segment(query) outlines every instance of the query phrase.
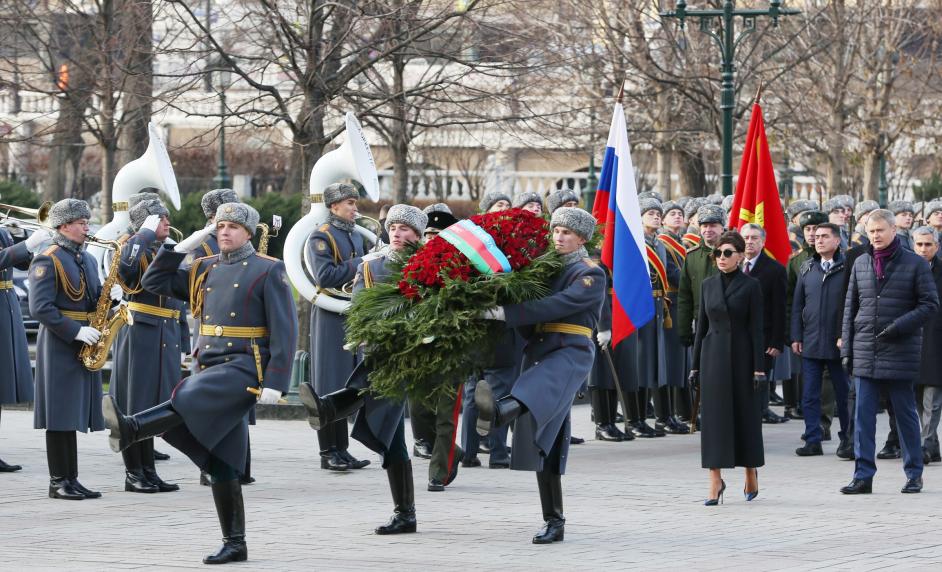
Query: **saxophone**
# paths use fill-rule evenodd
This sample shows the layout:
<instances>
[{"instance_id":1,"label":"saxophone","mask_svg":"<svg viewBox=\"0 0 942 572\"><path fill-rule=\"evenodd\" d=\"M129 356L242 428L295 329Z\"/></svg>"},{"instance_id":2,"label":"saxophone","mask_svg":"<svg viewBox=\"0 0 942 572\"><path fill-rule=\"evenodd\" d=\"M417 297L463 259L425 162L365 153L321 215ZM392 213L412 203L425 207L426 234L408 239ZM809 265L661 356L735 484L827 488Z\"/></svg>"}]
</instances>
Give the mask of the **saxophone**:
<instances>
[{"instance_id":1,"label":"saxophone","mask_svg":"<svg viewBox=\"0 0 942 572\"><path fill-rule=\"evenodd\" d=\"M94 316L90 322L90 326L100 331L101 335L97 343L83 346L78 355L81 362L89 371L96 371L101 370L107 360L108 354L117 334L128 322L127 307L123 304L119 305L114 315L109 318L111 303L110 291L117 282L120 259L121 244L116 241L99 240L95 242L105 245L113 249L113 254L106 280L104 281Z\"/></svg>"}]
</instances>

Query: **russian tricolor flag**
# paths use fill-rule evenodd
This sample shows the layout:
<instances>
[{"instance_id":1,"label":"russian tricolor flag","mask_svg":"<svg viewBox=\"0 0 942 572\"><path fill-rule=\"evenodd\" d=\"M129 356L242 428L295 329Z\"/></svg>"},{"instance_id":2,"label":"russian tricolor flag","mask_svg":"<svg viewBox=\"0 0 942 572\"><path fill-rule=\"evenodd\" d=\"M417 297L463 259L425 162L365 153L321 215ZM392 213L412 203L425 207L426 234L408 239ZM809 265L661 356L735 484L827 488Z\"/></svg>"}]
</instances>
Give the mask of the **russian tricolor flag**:
<instances>
[{"instance_id":1,"label":"russian tricolor flag","mask_svg":"<svg viewBox=\"0 0 942 572\"><path fill-rule=\"evenodd\" d=\"M601 260L613 275L612 314L612 346L616 345L654 317L655 313L638 196L629 146L627 127L623 107L620 101L616 103L604 157L599 184L593 207L593 214L597 221L604 224L604 238Z\"/></svg>"}]
</instances>

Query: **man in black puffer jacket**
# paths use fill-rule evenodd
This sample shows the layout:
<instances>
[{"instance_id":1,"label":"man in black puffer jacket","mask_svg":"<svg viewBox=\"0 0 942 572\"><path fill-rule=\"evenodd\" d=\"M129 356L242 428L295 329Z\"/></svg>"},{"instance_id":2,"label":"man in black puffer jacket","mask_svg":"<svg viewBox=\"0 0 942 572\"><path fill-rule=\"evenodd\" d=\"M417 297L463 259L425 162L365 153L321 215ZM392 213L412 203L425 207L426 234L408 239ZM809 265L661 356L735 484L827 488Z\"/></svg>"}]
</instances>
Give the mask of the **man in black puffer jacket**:
<instances>
[{"instance_id":1,"label":"man in black puffer jacket","mask_svg":"<svg viewBox=\"0 0 942 572\"><path fill-rule=\"evenodd\" d=\"M876 471L874 458L876 413L881 387L887 390L895 410L904 456L904 470L908 480L901 493L917 493L921 491L923 466L919 420L916 413L913 383L919 372L922 344L922 327L938 310L939 300L928 264L920 257L899 245L893 213L881 209L873 212L866 225L871 249L857 259L851 269L843 319L841 354L857 385L857 399L855 419L855 445L856 463L853 481L840 490L845 494L864 494L872 492L872 479Z\"/></svg>"}]
</instances>

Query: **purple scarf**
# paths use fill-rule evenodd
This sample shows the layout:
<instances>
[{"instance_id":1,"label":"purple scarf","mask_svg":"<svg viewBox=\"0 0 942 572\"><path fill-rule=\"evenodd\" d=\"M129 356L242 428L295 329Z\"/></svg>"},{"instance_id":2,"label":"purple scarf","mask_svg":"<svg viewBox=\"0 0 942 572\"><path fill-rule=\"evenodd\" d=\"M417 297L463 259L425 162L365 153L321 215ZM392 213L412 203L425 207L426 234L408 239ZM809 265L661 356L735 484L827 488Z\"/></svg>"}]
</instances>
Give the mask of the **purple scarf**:
<instances>
[{"instance_id":1,"label":"purple scarf","mask_svg":"<svg viewBox=\"0 0 942 572\"><path fill-rule=\"evenodd\" d=\"M897 251L900 245L900 240L898 236L883 250L874 250L873 254L875 270L877 279L881 281L885 279L885 266L887 262Z\"/></svg>"}]
</instances>

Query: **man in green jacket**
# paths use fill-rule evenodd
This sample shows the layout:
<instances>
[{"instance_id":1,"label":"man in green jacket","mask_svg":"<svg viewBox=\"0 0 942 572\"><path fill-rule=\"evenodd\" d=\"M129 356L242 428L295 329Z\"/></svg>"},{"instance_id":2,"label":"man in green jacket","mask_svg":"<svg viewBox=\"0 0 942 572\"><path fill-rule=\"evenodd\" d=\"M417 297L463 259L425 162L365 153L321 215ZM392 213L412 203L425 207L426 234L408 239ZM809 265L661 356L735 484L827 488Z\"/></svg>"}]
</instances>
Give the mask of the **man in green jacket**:
<instances>
[{"instance_id":1,"label":"man in green jacket","mask_svg":"<svg viewBox=\"0 0 942 572\"><path fill-rule=\"evenodd\" d=\"M694 320L699 310L701 283L707 278L717 272L712 256L713 249L724 229L725 213L720 205L704 204L697 211L700 235L702 239L699 245L688 249L681 275L678 296L678 331L681 342L688 347L693 346L694 336Z\"/></svg>"}]
</instances>

